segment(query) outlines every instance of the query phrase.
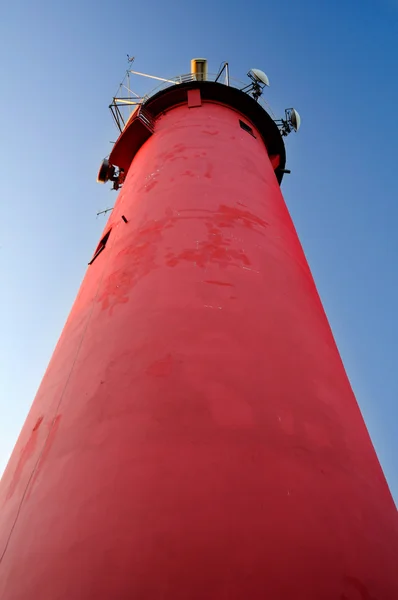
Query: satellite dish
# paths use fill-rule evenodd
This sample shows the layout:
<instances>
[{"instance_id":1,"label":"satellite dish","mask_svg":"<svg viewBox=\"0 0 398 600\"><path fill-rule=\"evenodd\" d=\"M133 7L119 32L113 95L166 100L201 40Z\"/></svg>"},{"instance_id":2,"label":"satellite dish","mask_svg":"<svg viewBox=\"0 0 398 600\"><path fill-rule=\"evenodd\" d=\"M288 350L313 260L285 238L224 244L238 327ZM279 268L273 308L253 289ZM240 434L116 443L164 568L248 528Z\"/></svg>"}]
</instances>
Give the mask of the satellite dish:
<instances>
[{"instance_id":1,"label":"satellite dish","mask_svg":"<svg viewBox=\"0 0 398 600\"><path fill-rule=\"evenodd\" d=\"M266 86L269 86L269 80L267 76L262 70L258 69L251 69L249 72L253 79L258 82Z\"/></svg>"},{"instance_id":2,"label":"satellite dish","mask_svg":"<svg viewBox=\"0 0 398 600\"><path fill-rule=\"evenodd\" d=\"M301 124L301 118L298 112L294 109L292 109L290 115L290 122L292 127L296 133L299 129Z\"/></svg>"},{"instance_id":3,"label":"satellite dish","mask_svg":"<svg viewBox=\"0 0 398 600\"><path fill-rule=\"evenodd\" d=\"M275 121L279 128L280 132L282 136L287 136L293 131L297 132L299 130L301 123L301 118L298 112L293 108L285 109L285 119L280 119Z\"/></svg>"},{"instance_id":4,"label":"satellite dish","mask_svg":"<svg viewBox=\"0 0 398 600\"><path fill-rule=\"evenodd\" d=\"M108 159L104 159L100 167L97 177L97 182L100 183L106 183L110 178L111 180L113 176L115 171L115 169L112 164L111 166Z\"/></svg>"}]
</instances>

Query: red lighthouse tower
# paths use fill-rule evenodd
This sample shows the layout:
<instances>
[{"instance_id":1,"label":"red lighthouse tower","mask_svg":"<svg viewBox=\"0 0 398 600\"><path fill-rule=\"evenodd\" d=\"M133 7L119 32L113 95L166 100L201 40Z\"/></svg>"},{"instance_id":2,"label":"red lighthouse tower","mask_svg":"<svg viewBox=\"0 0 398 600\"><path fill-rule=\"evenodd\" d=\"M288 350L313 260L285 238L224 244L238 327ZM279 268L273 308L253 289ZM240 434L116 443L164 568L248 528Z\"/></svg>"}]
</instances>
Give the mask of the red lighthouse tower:
<instances>
[{"instance_id":1,"label":"red lighthouse tower","mask_svg":"<svg viewBox=\"0 0 398 600\"><path fill-rule=\"evenodd\" d=\"M258 101L267 79L262 71L250 70L250 84L242 90L230 85L227 68L213 81L207 74L206 61L197 60L190 75L169 81L164 89L141 101L125 125L114 110L122 131L98 177L122 187L0 485L0 600L293 600L398 600L398 525L397 512L345 372L303 252L279 188L285 166L284 134L299 126L299 115L291 109L276 123Z\"/></svg>"}]
</instances>

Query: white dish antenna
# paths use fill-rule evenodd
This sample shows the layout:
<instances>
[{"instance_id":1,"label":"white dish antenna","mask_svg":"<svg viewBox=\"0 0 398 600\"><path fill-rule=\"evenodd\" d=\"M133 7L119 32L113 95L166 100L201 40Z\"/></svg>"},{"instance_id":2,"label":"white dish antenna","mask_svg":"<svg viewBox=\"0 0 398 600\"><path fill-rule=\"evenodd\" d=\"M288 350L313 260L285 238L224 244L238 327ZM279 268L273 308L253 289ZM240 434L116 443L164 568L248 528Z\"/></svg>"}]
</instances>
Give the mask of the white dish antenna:
<instances>
[{"instance_id":1,"label":"white dish antenna","mask_svg":"<svg viewBox=\"0 0 398 600\"><path fill-rule=\"evenodd\" d=\"M251 69L248 74L252 75L252 78L256 81L266 86L270 86L268 77L262 70L258 69Z\"/></svg>"},{"instance_id":2,"label":"white dish antenna","mask_svg":"<svg viewBox=\"0 0 398 600\"><path fill-rule=\"evenodd\" d=\"M292 127L296 133L299 129L301 124L301 118L299 114L295 109L291 109L290 118L290 123Z\"/></svg>"},{"instance_id":3,"label":"white dish antenna","mask_svg":"<svg viewBox=\"0 0 398 600\"><path fill-rule=\"evenodd\" d=\"M265 87L270 85L268 77L262 70L258 69L250 69L247 75L252 82L240 90L250 95L257 101L263 93Z\"/></svg>"},{"instance_id":4,"label":"white dish antenna","mask_svg":"<svg viewBox=\"0 0 398 600\"><path fill-rule=\"evenodd\" d=\"M282 136L286 136L293 131L297 132L299 130L301 123L301 118L297 110L293 108L285 109L285 119L280 119L275 121L282 135Z\"/></svg>"}]
</instances>

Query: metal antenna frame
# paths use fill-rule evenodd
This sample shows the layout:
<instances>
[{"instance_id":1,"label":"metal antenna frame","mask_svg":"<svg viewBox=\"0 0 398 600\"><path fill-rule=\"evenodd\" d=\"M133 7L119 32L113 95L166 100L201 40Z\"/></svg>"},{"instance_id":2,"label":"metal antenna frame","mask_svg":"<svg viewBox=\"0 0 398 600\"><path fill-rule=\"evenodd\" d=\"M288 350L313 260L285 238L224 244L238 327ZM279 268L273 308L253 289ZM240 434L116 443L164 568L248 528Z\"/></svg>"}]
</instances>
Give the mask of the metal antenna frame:
<instances>
[{"instance_id":1,"label":"metal antenna frame","mask_svg":"<svg viewBox=\"0 0 398 600\"><path fill-rule=\"evenodd\" d=\"M291 112L295 109L291 108L287 108L289 109L285 109L285 119L275 119L275 123L276 123L280 131L281 135L285 137L291 133L294 129L291 122Z\"/></svg>"},{"instance_id":2,"label":"metal antenna frame","mask_svg":"<svg viewBox=\"0 0 398 600\"><path fill-rule=\"evenodd\" d=\"M253 98L257 101L263 93L265 86L265 84L261 85L259 81L252 75L251 71L247 72L247 76L251 79L251 83L250 83L246 86L242 88L241 87L241 91L246 93L248 94L252 93Z\"/></svg>"},{"instance_id":3,"label":"metal antenna frame","mask_svg":"<svg viewBox=\"0 0 398 600\"><path fill-rule=\"evenodd\" d=\"M145 97L140 96L131 89L130 80L130 74L138 74L130 68L128 68L122 81L120 84L116 94L113 98L112 102L109 106L113 119L120 132L122 132L125 126L126 121L119 107L131 106L132 107L141 105ZM127 59L130 66L135 61L135 57L130 57L127 53Z\"/></svg>"},{"instance_id":4,"label":"metal antenna frame","mask_svg":"<svg viewBox=\"0 0 398 600\"><path fill-rule=\"evenodd\" d=\"M229 86L230 85L229 72L229 63L226 61L222 63L215 80L215 82L218 82L219 79L224 71L225 71L225 85Z\"/></svg>"},{"instance_id":5,"label":"metal antenna frame","mask_svg":"<svg viewBox=\"0 0 398 600\"><path fill-rule=\"evenodd\" d=\"M119 131L122 132L125 126L126 121L120 109L121 106L132 106L132 107L140 105L145 101L146 96L140 96L131 90L130 81L130 75L132 74L152 79L166 83L170 83L176 85L184 81L183 75L178 80L173 80L152 75L136 71L131 69L127 69L123 80L120 84L117 94L113 97L113 101L109 106L112 116ZM134 61L134 57L132 58L128 57L129 64ZM124 90L126 90L128 95L122 95L125 94Z\"/></svg>"}]
</instances>

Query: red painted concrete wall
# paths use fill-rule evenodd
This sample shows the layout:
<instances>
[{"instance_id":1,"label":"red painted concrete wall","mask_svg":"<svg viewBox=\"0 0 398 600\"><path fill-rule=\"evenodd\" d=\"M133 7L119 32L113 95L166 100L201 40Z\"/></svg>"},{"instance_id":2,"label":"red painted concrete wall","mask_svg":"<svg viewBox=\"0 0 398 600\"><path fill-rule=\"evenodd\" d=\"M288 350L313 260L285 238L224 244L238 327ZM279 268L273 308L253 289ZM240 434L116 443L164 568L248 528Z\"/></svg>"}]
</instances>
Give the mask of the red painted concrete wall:
<instances>
[{"instance_id":1,"label":"red painted concrete wall","mask_svg":"<svg viewBox=\"0 0 398 600\"><path fill-rule=\"evenodd\" d=\"M254 137L239 127L240 114L222 105L203 103L201 107L179 106L157 119L156 131L136 155L105 231L112 228L105 248L89 268L0 486L0 600L96 600L123 599L146 600L398 600L398 557L397 512L348 381L306 261L260 136Z\"/></svg>"}]
</instances>

